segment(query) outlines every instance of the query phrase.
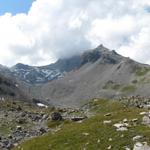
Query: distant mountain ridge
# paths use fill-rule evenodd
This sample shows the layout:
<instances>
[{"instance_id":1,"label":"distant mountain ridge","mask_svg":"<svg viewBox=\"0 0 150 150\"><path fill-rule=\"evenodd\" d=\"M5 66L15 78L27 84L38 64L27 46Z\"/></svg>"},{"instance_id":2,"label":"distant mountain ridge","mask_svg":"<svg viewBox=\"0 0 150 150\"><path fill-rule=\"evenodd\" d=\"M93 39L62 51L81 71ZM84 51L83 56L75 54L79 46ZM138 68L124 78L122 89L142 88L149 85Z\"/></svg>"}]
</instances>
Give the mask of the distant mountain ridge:
<instances>
[{"instance_id":1,"label":"distant mountain ridge","mask_svg":"<svg viewBox=\"0 0 150 150\"><path fill-rule=\"evenodd\" d=\"M118 54L116 51L108 49L102 45L101 45L96 48L86 51L83 54L74 56L70 58L59 59L56 63L45 66L38 67L21 64L17 64L11 68L1 66L0 71L2 75L9 78L14 81L19 85L18 89L22 91L31 99L36 99L44 102L51 105L58 106L69 106L71 107L80 106L85 103L89 100L95 98L110 98L108 99L124 96L140 95L143 96L150 97L149 89L150 87L150 66L148 65L139 63L127 57L124 57Z\"/></svg>"},{"instance_id":2,"label":"distant mountain ridge","mask_svg":"<svg viewBox=\"0 0 150 150\"><path fill-rule=\"evenodd\" d=\"M60 70L56 69L52 69L45 66L46 67L38 67L30 66L22 64L18 64L14 66L10 69L13 75L21 80L30 84L34 84L43 83L59 78L64 76L65 72L61 72Z\"/></svg>"},{"instance_id":3,"label":"distant mountain ridge","mask_svg":"<svg viewBox=\"0 0 150 150\"><path fill-rule=\"evenodd\" d=\"M78 69L83 65L90 62L94 62L101 57L102 58L104 62L113 63L117 63L117 60L118 62L120 56L114 51L112 51L108 53L108 49L104 47L102 46L104 45L99 45L94 51L90 50L84 53L82 54L84 55L77 55L70 58L62 59L60 59L54 63L49 65L39 67L26 65L24 64L19 63L14 66L10 68L10 70L15 77L18 78L23 81L30 84L38 84L42 83L42 84L50 81L64 77L68 72ZM116 55L117 57L114 56Z\"/></svg>"},{"instance_id":4,"label":"distant mountain ridge","mask_svg":"<svg viewBox=\"0 0 150 150\"><path fill-rule=\"evenodd\" d=\"M46 83L46 82L54 80L60 78L64 77L64 76L66 73L71 71L79 67L81 63L80 62L80 56L76 56L66 59L59 59L56 63L45 66L38 67L26 65L19 63L14 66L10 68L10 70L14 76L25 82L29 83L30 84L35 84Z\"/></svg>"},{"instance_id":5,"label":"distant mountain ridge","mask_svg":"<svg viewBox=\"0 0 150 150\"><path fill-rule=\"evenodd\" d=\"M65 106L69 106L73 107L75 106L79 106L85 103L89 100L93 98L107 98L111 99L115 97L126 96L138 95L145 96L150 96L149 90L150 86L150 66L143 64L137 62L129 58L121 56L116 52L114 50L110 50L106 48L102 45L101 45L96 48L92 50L87 51L79 56L79 63L77 68L68 73L62 78L51 81L41 85L34 86L30 89L32 97L45 100L50 104L54 105Z\"/></svg>"}]
</instances>

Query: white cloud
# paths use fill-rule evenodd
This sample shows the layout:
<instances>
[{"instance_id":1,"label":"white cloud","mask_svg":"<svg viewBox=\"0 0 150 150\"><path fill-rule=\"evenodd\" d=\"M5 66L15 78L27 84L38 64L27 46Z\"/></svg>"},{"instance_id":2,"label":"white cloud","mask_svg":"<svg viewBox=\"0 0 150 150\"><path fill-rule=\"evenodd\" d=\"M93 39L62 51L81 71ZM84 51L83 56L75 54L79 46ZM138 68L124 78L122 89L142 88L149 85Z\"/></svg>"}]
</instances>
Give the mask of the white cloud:
<instances>
[{"instance_id":1,"label":"white cloud","mask_svg":"<svg viewBox=\"0 0 150 150\"><path fill-rule=\"evenodd\" d=\"M104 1L96 0L78 0L74 1L66 0L35 0L27 14L18 14L14 16L7 13L0 17L0 63L11 66L18 62L34 65L39 65L48 64L61 57L67 57L74 54L83 52L85 50L98 45L102 43L111 49L117 49L119 53L145 63L150 63L150 25L150 13L147 11L150 6L150 1L148 0L110 0L102 0Z\"/></svg>"},{"instance_id":2,"label":"white cloud","mask_svg":"<svg viewBox=\"0 0 150 150\"><path fill-rule=\"evenodd\" d=\"M120 18L114 18L110 17L103 19L97 19L93 21L91 29L88 35L87 34L87 39L91 39L89 40L92 41L93 45L98 45L100 42L109 47L117 48L124 44L128 43L132 34L137 32L138 28L138 27L135 23L136 19L130 16L124 16Z\"/></svg>"}]
</instances>

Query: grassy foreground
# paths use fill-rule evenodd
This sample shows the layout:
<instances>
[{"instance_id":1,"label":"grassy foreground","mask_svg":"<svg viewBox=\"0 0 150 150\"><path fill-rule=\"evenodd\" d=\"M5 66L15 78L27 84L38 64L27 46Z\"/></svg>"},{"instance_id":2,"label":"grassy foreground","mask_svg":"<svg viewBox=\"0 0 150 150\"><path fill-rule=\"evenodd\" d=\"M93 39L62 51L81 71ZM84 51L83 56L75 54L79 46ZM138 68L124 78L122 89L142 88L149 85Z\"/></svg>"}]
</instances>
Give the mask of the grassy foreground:
<instances>
[{"instance_id":1,"label":"grassy foreground","mask_svg":"<svg viewBox=\"0 0 150 150\"><path fill-rule=\"evenodd\" d=\"M140 112L149 110L145 110L136 108L128 108L118 102L103 100L94 100L88 104L84 109L88 110L90 114L92 114L91 118L86 119L82 122L79 123L75 122L66 122L68 123L62 122L55 125L57 126L51 126L56 132L50 132L46 135L28 140L21 144L12 150L106 150L110 148L112 150L125 150L125 146L132 149L135 142L133 139L134 136L141 135L144 137L142 140L148 142L150 145L150 127L146 126L147 125L142 125L142 117L144 117L140 115ZM126 118L130 122L130 126L127 131L116 131L116 129L113 125L121 121ZM131 124L130 121L136 118L138 120L136 124ZM103 123L107 120L111 120L111 123L107 124ZM106 116L107 113L111 113L111 115Z\"/></svg>"}]
</instances>

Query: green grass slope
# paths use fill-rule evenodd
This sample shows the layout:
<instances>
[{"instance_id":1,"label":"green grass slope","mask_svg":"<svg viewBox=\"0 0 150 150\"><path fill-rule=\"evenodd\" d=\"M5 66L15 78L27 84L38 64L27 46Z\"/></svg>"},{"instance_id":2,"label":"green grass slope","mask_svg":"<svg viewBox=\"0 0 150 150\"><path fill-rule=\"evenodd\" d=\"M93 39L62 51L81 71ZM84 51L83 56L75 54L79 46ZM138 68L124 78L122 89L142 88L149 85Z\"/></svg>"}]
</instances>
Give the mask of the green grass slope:
<instances>
[{"instance_id":1,"label":"green grass slope","mask_svg":"<svg viewBox=\"0 0 150 150\"><path fill-rule=\"evenodd\" d=\"M53 123L49 122L51 128L55 129L55 132L50 132L46 135L28 140L21 144L12 150L106 150L110 148L112 150L124 150L126 146L132 148L135 143L136 142L132 140L134 136L141 135L144 137L142 140L148 142L150 145L150 127L146 126L147 125L142 125L142 116L138 114L143 111L148 111L143 109L133 108L127 108L122 104L118 102L111 101L105 100L93 100L87 105L83 107L92 116L82 122L61 122ZM121 121L126 118L130 125L127 131L116 131L116 129L113 125ZM103 123L107 120L111 120L111 123L107 124ZM131 121L135 118L139 120L135 123ZM112 115L104 115L109 113Z\"/></svg>"}]
</instances>

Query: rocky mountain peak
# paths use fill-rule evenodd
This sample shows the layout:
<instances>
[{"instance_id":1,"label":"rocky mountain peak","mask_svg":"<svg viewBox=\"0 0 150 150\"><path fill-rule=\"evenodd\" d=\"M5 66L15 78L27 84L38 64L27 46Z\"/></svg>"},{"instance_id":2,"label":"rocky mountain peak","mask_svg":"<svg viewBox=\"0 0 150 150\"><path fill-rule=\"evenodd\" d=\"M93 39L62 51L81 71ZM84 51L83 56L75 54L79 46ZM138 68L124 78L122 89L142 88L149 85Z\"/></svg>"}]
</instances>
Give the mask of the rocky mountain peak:
<instances>
[{"instance_id":1,"label":"rocky mountain peak","mask_svg":"<svg viewBox=\"0 0 150 150\"><path fill-rule=\"evenodd\" d=\"M31 69L31 66L25 64L19 63L18 63L11 68L12 70L15 69Z\"/></svg>"},{"instance_id":2,"label":"rocky mountain peak","mask_svg":"<svg viewBox=\"0 0 150 150\"><path fill-rule=\"evenodd\" d=\"M82 65L86 64L84 63L90 63L88 62L92 63L98 60L100 60L101 63L106 63L115 64L120 62L124 57L123 57L120 55L114 50L110 50L105 47L101 44L101 45L94 49L95 50L90 50L86 52L82 55Z\"/></svg>"},{"instance_id":3,"label":"rocky mountain peak","mask_svg":"<svg viewBox=\"0 0 150 150\"><path fill-rule=\"evenodd\" d=\"M109 51L109 49L104 46L102 45L104 44L101 44L95 48L96 50L103 51Z\"/></svg>"},{"instance_id":4,"label":"rocky mountain peak","mask_svg":"<svg viewBox=\"0 0 150 150\"><path fill-rule=\"evenodd\" d=\"M100 45L94 49L86 51L82 54L80 55L76 55L69 58L60 59L54 63L49 65L38 67L31 66L20 63L17 64L11 68L10 69L14 76L26 82L31 84L44 83L51 81L55 79L61 78L67 73L71 71L77 70L84 65L88 63L95 63L96 61L100 61L100 63L109 64L116 64L120 62L124 57L123 57L118 54L113 50L109 50L109 49L105 47L102 44Z\"/></svg>"}]
</instances>

